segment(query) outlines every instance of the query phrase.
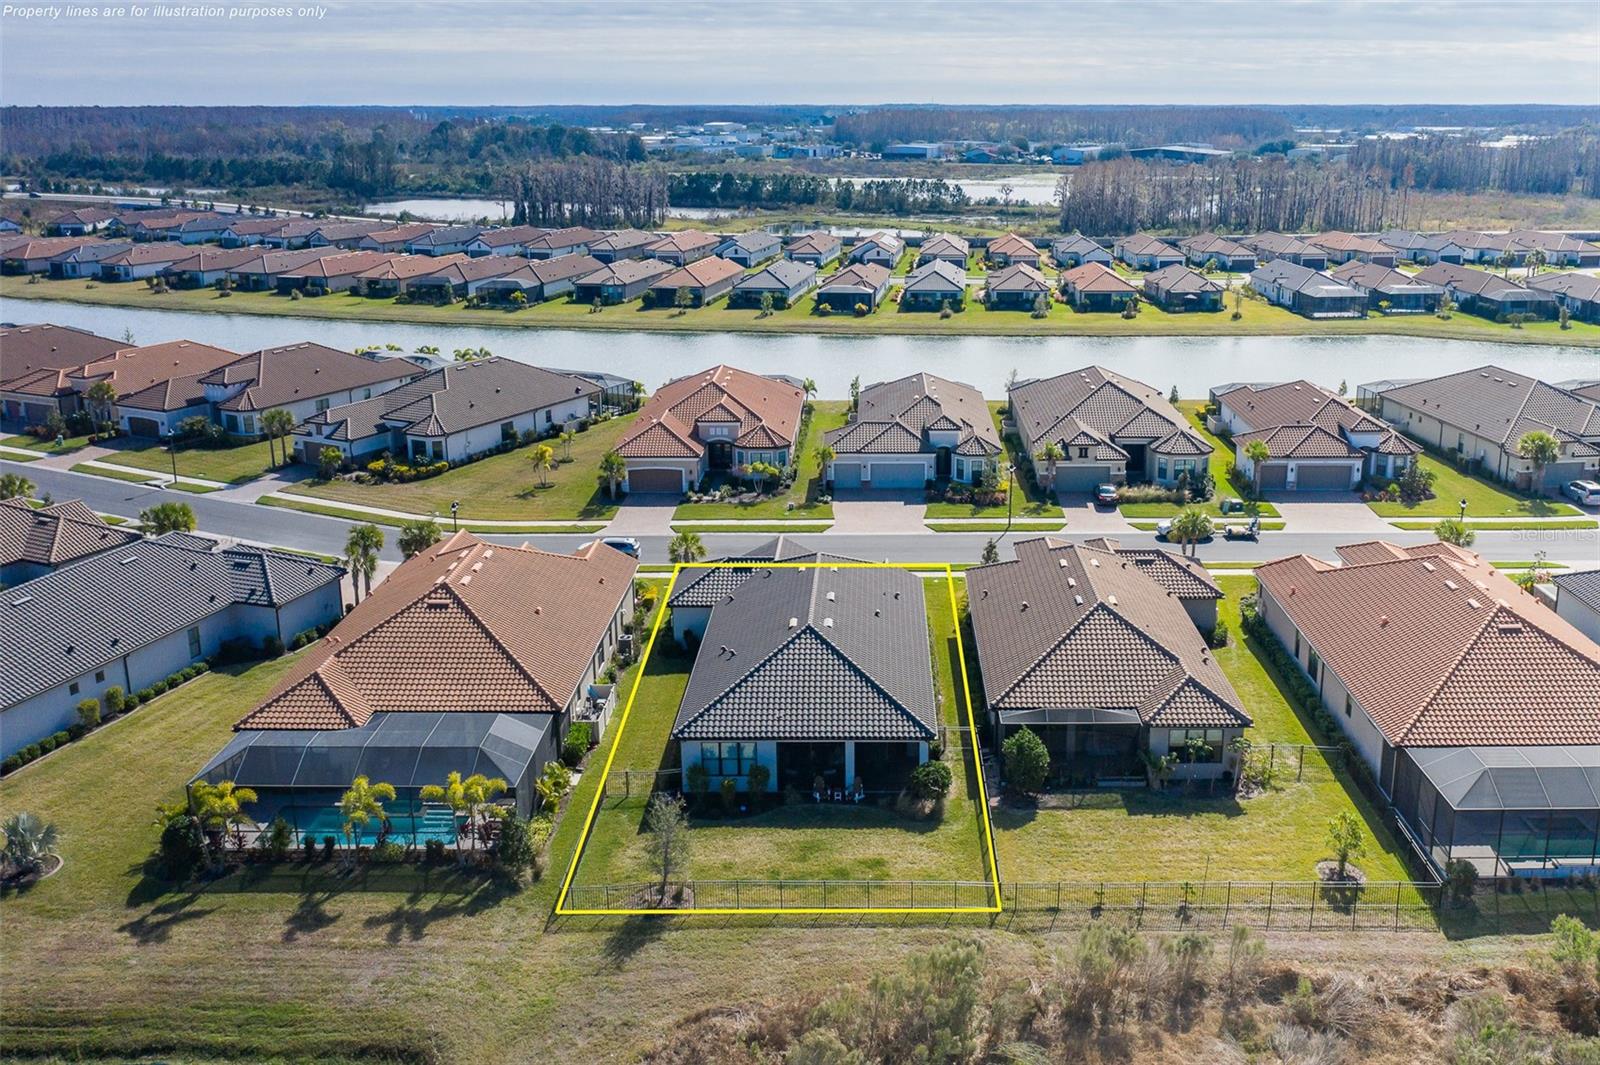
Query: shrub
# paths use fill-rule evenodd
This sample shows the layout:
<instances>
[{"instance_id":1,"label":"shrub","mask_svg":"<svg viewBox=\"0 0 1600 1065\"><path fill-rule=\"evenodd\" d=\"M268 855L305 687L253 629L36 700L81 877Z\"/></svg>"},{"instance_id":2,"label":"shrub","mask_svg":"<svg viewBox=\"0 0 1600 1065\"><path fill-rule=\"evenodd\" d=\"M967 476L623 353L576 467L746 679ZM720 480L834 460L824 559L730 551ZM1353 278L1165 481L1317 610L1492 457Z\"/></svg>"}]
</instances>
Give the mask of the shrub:
<instances>
[{"instance_id":1,"label":"shrub","mask_svg":"<svg viewBox=\"0 0 1600 1065\"><path fill-rule=\"evenodd\" d=\"M321 856L323 861L332 861L335 852L336 842L336 837L332 835L323 836Z\"/></svg>"},{"instance_id":2,"label":"shrub","mask_svg":"<svg viewBox=\"0 0 1600 1065\"><path fill-rule=\"evenodd\" d=\"M1471 900L1476 887L1479 876L1476 866L1472 862L1462 859L1451 859L1445 866L1445 880L1450 901L1453 906L1459 907Z\"/></svg>"},{"instance_id":3,"label":"shrub","mask_svg":"<svg viewBox=\"0 0 1600 1065\"><path fill-rule=\"evenodd\" d=\"M80 701L76 707L78 723L86 731L98 725L101 717L101 709L99 701L93 698L87 698Z\"/></svg>"},{"instance_id":4,"label":"shrub","mask_svg":"<svg viewBox=\"0 0 1600 1065\"><path fill-rule=\"evenodd\" d=\"M577 722L571 726L563 742L561 752L562 760L570 767L576 768L588 752L591 741L592 728L588 722Z\"/></svg>"},{"instance_id":5,"label":"shrub","mask_svg":"<svg viewBox=\"0 0 1600 1065\"><path fill-rule=\"evenodd\" d=\"M283 861L287 856L292 844L292 831L289 824L282 816L275 818L268 832L262 837L265 841L264 848L274 861Z\"/></svg>"},{"instance_id":6,"label":"shrub","mask_svg":"<svg viewBox=\"0 0 1600 1065\"><path fill-rule=\"evenodd\" d=\"M19 768L23 764L19 754L14 754L0 761L0 773L8 774Z\"/></svg>"},{"instance_id":7,"label":"shrub","mask_svg":"<svg viewBox=\"0 0 1600 1065\"><path fill-rule=\"evenodd\" d=\"M737 783L732 777L724 777L721 782L719 790L723 805L726 812L731 813L737 808Z\"/></svg>"},{"instance_id":8,"label":"shrub","mask_svg":"<svg viewBox=\"0 0 1600 1065\"><path fill-rule=\"evenodd\" d=\"M687 767L685 771L686 784L691 795L698 800L705 796L709 788L709 773L703 764L696 763Z\"/></svg>"},{"instance_id":9,"label":"shrub","mask_svg":"<svg viewBox=\"0 0 1600 1065\"><path fill-rule=\"evenodd\" d=\"M511 812L501 819L499 832L494 851L496 865L504 877L513 881L520 879L521 875L534 865L536 849L530 823Z\"/></svg>"},{"instance_id":10,"label":"shrub","mask_svg":"<svg viewBox=\"0 0 1600 1065\"><path fill-rule=\"evenodd\" d=\"M919 765L911 774L909 784L912 794L919 799L932 800L941 798L948 794L953 782L953 775L948 763L930 760Z\"/></svg>"},{"instance_id":11,"label":"shrub","mask_svg":"<svg viewBox=\"0 0 1600 1065\"><path fill-rule=\"evenodd\" d=\"M140 704L147 703L155 697L156 693L152 687L145 687L140 690L135 697Z\"/></svg>"},{"instance_id":12,"label":"shrub","mask_svg":"<svg viewBox=\"0 0 1600 1065\"><path fill-rule=\"evenodd\" d=\"M386 840L374 845L371 851L371 861L379 863L397 863L403 860L405 856L405 848L403 844L393 840Z\"/></svg>"},{"instance_id":13,"label":"shrub","mask_svg":"<svg viewBox=\"0 0 1600 1065\"><path fill-rule=\"evenodd\" d=\"M141 701L138 693L131 693L124 697L123 706L124 712L133 710L139 706Z\"/></svg>"},{"instance_id":14,"label":"shrub","mask_svg":"<svg viewBox=\"0 0 1600 1065\"><path fill-rule=\"evenodd\" d=\"M864 303L856 303L852 311L856 317L866 317L870 312L870 308Z\"/></svg>"},{"instance_id":15,"label":"shrub","mask_svg":"<svg viewBox=\"0 0 1600 1065\"><path fill-rule=\"evenodd\" d=\"M445 857L445 845L443 841L438 839L430 839L425 841L424 848L424 859L427 864L434 865L442 863Z\"/></svg>"},{"instance_id":16,"label":"shrub","mask_svg":"<svg viewBox=\"0 0 1600 1065\"><path fill-rule=\"evenodd\" d=\"M272 658L279 657L284 653L284 649L282 641L276 634L266 636L263 640L262 645L263 651L267 657Z\"/></svg>"},{"instance_id":17,"label":"shrub","mask_svg":"<svg viewBox=\"0 0 1600 1065\"><path fill-rule=\"evenodd\" d=\"M765 764L756 763L751 766L748 772L748 790L752 798L765 794L771 777L770 771Z\"/></svg>"},{"instance_id":18,"label":"shrub","mask_svg":"<svg viewBox=\"0 0 1600 1065\"><path fill-rule=\"evenodd\" d=\"M53 736L45 739L39 742L38 747L40 755L47 754L53 751L57 745Z\"/></svg>"},{"instance_id":19,"label":"shrub","mask_svg":"<svg viewBox=\"0 0 1600 1065\"><path fill-rule=\"evenodd\" d=\"M165 682L169 690L176 688L190 679L190 674L185 670L168 676Z\"/></svg>"},{"instance_id":20,"label":"shrub","mask_svg":"<svg viewBox=\"0 0 1600 1065\"><path fill-rule=\"evenodd\" d=\"M103 697L106 713L113 715L121 713L127 708L127 699L122 688L118 686L111 686L105 690Z\"/></svg>"},{"instance_id":21,"label":"shrub","mask_svg":"<svg viewBox=\"0 0 1600 1065\"><path fill-rule=\"evenodd\" d=\"M1209 646L1215 649L1228 647L1230 637L1228 628L1225 620L1219 617L1213 629L1207 636Z\"/></svg>"},{"instance_id":22,"label":"shrub","mask_svg":"<svg viewBox=\"0 0 1600 1065\"><path fill-rule=\"evenodd\" d=\"M1023 727L1007 738L1002 745L1002 749L1008 786L1019 793L1030 794L1038 792L1043 786L1048 776L1049 766L1049 753L1042 740L1030 729Z\"/></svg>"},{"instance_id":23,"label":"shrub","mask_svg":"<svg viewBox=\"0 0 1600 1065\"><path fill-rule=\"evenodd\" d=\"M158 845L157 864L160 875L166 880L182 883L190 879L205 861L206 849L204 834L197 820L186 813L179 813L169 819L163 828Z\"/></svg>"}]
</instances>

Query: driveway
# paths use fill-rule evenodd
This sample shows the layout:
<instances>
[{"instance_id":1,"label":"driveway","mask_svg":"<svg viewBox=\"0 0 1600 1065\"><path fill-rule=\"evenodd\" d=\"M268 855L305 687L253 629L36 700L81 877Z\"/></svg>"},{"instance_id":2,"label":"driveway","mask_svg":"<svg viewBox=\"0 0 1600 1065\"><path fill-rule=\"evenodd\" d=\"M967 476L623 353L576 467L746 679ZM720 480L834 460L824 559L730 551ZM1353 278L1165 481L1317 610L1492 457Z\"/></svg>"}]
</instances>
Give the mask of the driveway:
<instances>
[{"instance_id":1,"label":"driveway","mask_svg":"<svg viewBox=\"0 0 1600 1065\"><path fill-rule=\"evenodd\" d=\"M927 533L924 524L927 507L923 492L879 492L852 491L834 495L833 508L836 522L830 531L836 533Z\"/></svg>"},{"instance_id":2,"label":"driveway","mask_svg":"<svg viewBox=\"0 0 1600 1065\"><path fill-rule=\"evenodd\" d=\"M1298 532L1332 532L1383 535L1395 533L1394 527L1375 513L1354 494L1345 492L1321 493L1276 493L1268 498L1282 515L1288 529Z\"/></svg>"},{"instance_id":3,"label":"driveway","mask_svg":"<svg viewBox=\"0 0 1600 1065\"><path fill-rule=\"evenodd\" d=\"M624 497L614 518L601 530L607 536L631 536L672 535L672 517L677 505L683 500L680 493L630 493Z\"/></svg>"},{"instance_id":4,"label":"driveway","mask_svg":"<svg viewBox=\"0 0 1600 1065\"><path fill-rule=\"evenodd\" d=\"M1066 516L1067 532L1076 535L1115 535L1136 532L1116 507L1098 507L1088 495L1080 493L1064 493L1059 498Z\"/></svg>"}]
</instances>

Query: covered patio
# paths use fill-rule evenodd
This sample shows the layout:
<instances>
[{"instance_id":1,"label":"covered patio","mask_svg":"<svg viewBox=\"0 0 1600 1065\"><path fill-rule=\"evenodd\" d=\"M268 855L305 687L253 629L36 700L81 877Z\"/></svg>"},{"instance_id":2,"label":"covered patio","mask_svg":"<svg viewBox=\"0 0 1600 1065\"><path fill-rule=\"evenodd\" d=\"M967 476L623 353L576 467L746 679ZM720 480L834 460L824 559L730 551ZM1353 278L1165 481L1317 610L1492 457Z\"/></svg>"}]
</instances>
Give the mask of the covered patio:
<instances>
[{"instance_id":1,"label":"covered patio","mask_svg":"<svg viewBox=\"0 0 1600 1065\"><path fill-rule=\"evenodd\" d=\"M1561 877L1600 872L1600 746L1544 746L1536 747L1472 747L1400 749L1392 793L1397 814L1441 874L1452 859L1470 861L1483 877Z\"/></svg>"}]
</instances>

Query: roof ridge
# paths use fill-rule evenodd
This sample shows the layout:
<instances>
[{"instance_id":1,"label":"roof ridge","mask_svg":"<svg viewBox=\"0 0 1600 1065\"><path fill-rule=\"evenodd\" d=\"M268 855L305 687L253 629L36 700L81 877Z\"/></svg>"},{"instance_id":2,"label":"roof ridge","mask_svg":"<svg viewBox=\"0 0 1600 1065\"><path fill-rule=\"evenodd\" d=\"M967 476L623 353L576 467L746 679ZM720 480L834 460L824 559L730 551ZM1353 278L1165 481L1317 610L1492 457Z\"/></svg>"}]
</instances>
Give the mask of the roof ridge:
<instances>
[{"instance_id":1,"label":"roof ridge","mask_svg":"<svg viewBox=\"0 0 1600 1065\"><path fill-rule=\"evenodd\" d=\"M900 714L921 728L936 733L936 729L930 726L879 683L876 679L839 645L816 627L814 623L810 623L801 630L811 632L815 637L836 654L864 681L877 692ZM935 701L937 704L938 694L935 690Z\"/></svg>"},{"instance_id":2,"label":"roof ridge","mask_svg":"<svg viewBox=\"0 0 1600 1065\"><path fill-rule=\"evenodd\" d=\"M1483 621L1435 684L1412 712L1398 734L1395 746L1401 745L1427 712L1442 690L1456 675L1472 651L1484 637L1495 620L1503 612L1512 614L1522 624L1522 619L1502 603L1498 602L1493 610L1488 611Z\"/></svg>"},{"instance_id":3,"label":"roof ridge","mask_svg":"<svg viewBox=\"0 0 1600 1065\"><path fill-rule=\"evenodd\" d=\"M541 684L480 616L458 589L452 586L447 572L445 579L436 584L431 584L421 597L410 604L407 609L437 590L443 589L461 608L495 648L501 652L514 668L531 686L548 700L551 706L559 708L563 705ZM461 561L472 555L470 549ZM399 615L397 611L389 620Z\"/></svg>"},{"instance_id":4,"label":"roof ridge","mask_svg":"<svg viewBox=\"0 0 1600 1065\"><path fill-rule=\"evenodd\" d=\"M1001 703L1039 668L1047 658L1063 646L1092 618L1102 614L1112 618L1134 633L1163 657L1169 659L1177 666L1181 667L1181 660L1159 642L1109 604L1100 594L1088 572L1091 567L1084 567L1085 578L1094 587L1096 598L1094 606L1085 612L1064 632L1031 662L1019 672L1015 679L992 700L997 704ZM1083 550L1083 544L1069 545Z\"/></svg>"}]
</instances>

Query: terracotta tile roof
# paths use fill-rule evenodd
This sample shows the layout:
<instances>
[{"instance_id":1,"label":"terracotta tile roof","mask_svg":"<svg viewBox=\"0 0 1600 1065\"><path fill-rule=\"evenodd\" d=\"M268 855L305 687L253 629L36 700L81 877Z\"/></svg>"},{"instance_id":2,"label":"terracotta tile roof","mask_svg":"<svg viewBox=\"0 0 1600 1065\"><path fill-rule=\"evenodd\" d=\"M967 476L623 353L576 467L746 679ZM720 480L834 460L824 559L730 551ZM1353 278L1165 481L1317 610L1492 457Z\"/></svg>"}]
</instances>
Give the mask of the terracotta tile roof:
<instances>
[{"instance_id":1,"label":"terracotta tile roof","mask_svg":"<svg viewBox=\"0 0 1600 1065\"><path fill-rule=\"evenodd\" d=\"M789 253L812 254L831 254L839 250L842 244L841 240L830 233L818 231L800 236L789 243L786 249Z\"/></svg>"},{"instance_id":2,"label":"terracotta tile roof","mask_svg":"<svg viewBox=\"0 0 1600 1065\"><path fill-rule=\"evenodd\" d=\"M646 253L674 252L685 253L702 249L719 243L718 238L712 235L696 229L688 229L667 234L645 247Z\"/></svg>"},{"instance_id":3,"label":"terracotta tile roof","mask_svg":"<svg viewBox=\"0 0 1600 1065\"><path fill-rule=\"evenodd\" d=\"M235 729L334 729L358 727L380 712L561 712L569 706L619 608L630 599L636 561L596 541L573 556L486 543L464 531L405 562L286 674L266 698L235 725Z\"/></svg>"},{"instance_id":4,"label":"terracotta tile roof","mask_svg":"<svg viewBox=\"0 0 1600 1065\"><path fill-rule=\"evenodd\" d=\"M1280 257L1301 256L1313 252L1321 253L1321 249L1315 248L1300 238L1276 232L1265 232L1245 239L1244 244L1254 250L1264 258L1271 259Z\"/></svg>"},{"instance_id":5,"label":"terracotta tile roof","mask_svg":"<svg viewBox=\"0 0 1600 1065\"><path fill-rule=\"evenodd\" d=\"M586 246L592 241L598 238L599 234L595 231L586 227L568 227L543 231L529 238L524 242L529 249L553 249Z\"/></svg>"},{"instance_id":6,"label":"terracotta tile roof","mask_svg":"<svg viewBox=\"0 0 1600 1065\"><path fill-rule=\"evenodd\" d=\"M134 244L125 250L102 260L103 265L136 267L159 263L173 263L193 256L193 247L174 242L160 241L159 242Z\"/></svg>"},{"instance_id":7,"label":"terracotta tile roof","mask_svg":"<svg viewBox=\"0 0 1600 1065\"><path fill-rule=\"evenodd\" d=\"M1342 567L1300 555L1269 563L1255 570L1260 582L1391 743L1402 746L1597 744L1600 734L1600 647L1471 552L1439 545L1405 549L1379 543L1341 548Z\"/></svg>"},{"instance_id":8,"label":"terracotta tile roof","mask_svg":"<svg viewBox=\"0 0 1600 1065\"><path fill-rule=\"evenodd\" d=\"M1254 257L1253 250L1243 245L1214 234L1203 234L1179 240L1178 246L1189 255L1196 258L1214 255L1221 256L1225 259L1235 257Z\"/></svg>"},{"instance_id":9,"label":"terracotta tile roof","mask_svg":"<svg viewBox=\"0 0 1600 1065\"><path fill-rule=\"evenodd\" d=\"M1117 241L1117 246L1128 253L1138 255L1181 255L1178 249L1165 241L1145 233L1138 233Z\"/></svg>"},{"instance_id":10,"label":"terracotta tile roof","mask_svg":"<svg viewBox=\"0 0 1600 1065\"><path fill-rule=\"evenodd\" d=\"M1342 231L1326 231L1308 238L1308 244L1329 251L1346 251L1365 254L1375 254L1391 253L1393 249L1377 240Z\"/></svg>"},{"instance_id":11,"label":"terracotta tile roof","mask_svg":"<svg viewBox=\"0 0 1600 1065\"><path fill-rule=\"evenodd\" d=\"M888 268L875 263L856 263L833 274L822 283L821 291L855 288L876 292L886 285L890 276Z\"/></svg>"},{"instance_id":12,"label":"terracotta tile roof","mask_svg":"<svg viewBox=\"0 0 1600 1065\"><path fill-rule=\"evenodd\" d=\"M1051 291L1051 284L1037 269L1025 263L1018 263L990 274L986 282L989 292L1028 292L1046 294Z\"/></svg>"},{"instance_id":13,"label":"terracotta tile roof","mask_svg":"<svg viewBox=\"0 0 1600 1065\"><path fill-rule=\"evenodd\" d=\"M1011 232L989 242L986 251L991 255L997 252L1001 254L1012 256L1033 256L1037 257L1040 253L1036 245L1015 233Z\"/></svg>"},{"instance_id":14,"label":"terracotta tile roof","mask_svg":"<svg viewBox=\"0 0 1600 1065\"><path fill-rule=\"evenodd\" d=\"M281 277L330 278L357 275L380 266L395 257L391 252L366 250L344 252L314 259L283 271Z\"/></svg>"},{"instance_id":15,"label":"terracotta tile roof","mask_svg":"<svg viewBox=\"0 0 1600 1065\"><path fill-rule=\"evenodd\" d=\"M250 263L260 255L259 250L249 247L230 249L215 247L191 248L192 252L188 257L174 261L168 269L172 272L204 272L232 270Z\"/></svg>"},{"instance_id":16,"label":"terracotta tile roof","mask_svg":"<svg viewBox=\"0 0 1600 1065\"><path fill-rule=\"evenodd\" d=\"M623 436L616 449L625 457L699 457L705 449L695 436L695 423L705 414L719 406L739 419L741 427L735 442L743 446L747 437L754 446L774 447L794 445L804 402L804 392L789 381L761 376L721 364L702 373L672 380L659 388L643 406L632 428ZM765 433L751 435L764 426Z\"/></svg>"},{"instance_id":17,"label":"terracotta tile roof","mask_svg":"<svg viewBox=\"0 0 1600 1065\"><path fill-rule=\"evenodd\" d=\"M0 566L24 562L53 566L140 540L141 533L106 524L77 499L35 509L25 499L0 500Z\"/></svg>"},{"instance_id":18,"label":"terracotta tile roof","mask_svg":"<svg viewBox=\"0 0 1600 1065\"><path fill-rule=\"evenodd\" d=\"M453 264L466 262L469 257L461 253L454 253L442 256L435 256L419 254L394 256L358 275L362 280L404 280L435 273Z\"/></svg>"},{"instance_id":19,"label":"terracotta tile roof","mask_svg":"<svg viewBox=\"0 0 1600 1065\"><path fill-rule=\"evenodd\" d=\"M75 388L85 392L100 380L109 381L117 391L118 402L176 379L193 379L187 393L193 395L198 377L236 361L241 357L238 353L199 343L183 340L151 345L125 348L108 358L93 362L68 372L68 379ZM203 398L203 387L198 394Z\"/></svg>"},{"instance_id":20,"label":"terracotta tile roof","mask_svg":"<svg viewBox=\"0 0 1600 1065\"><path fill-rule=\"evenodd\" d=\"M1173 264L1147 274L1144 284L1145 291L1153 294L1168 293L1179 294L1226 292L1226 286L1219 282L1181 264Z\"/></svg>"},{"instance_id":21,"label":"terracotta tile roof","mask_svg":"<svg viewBox=\"0 0 1600 1065\"><path fill-rule=\"evenodd\" d=\"M654 288L704 288L742 274L745 270L738 263L715 256L708 256L688 264L653 282Z\"/></svg>"},{"instance_id":22,"label":"terracotta tile roof","mask_svg":"<svg viewBox=\"0 0 1600 1065\"><path fill-rule=\"evenodd\" d=\"M1234 441L1241 453L1251 443L1259 440L1266 444L1270 457L1274 459L1360 458L1362 453L1347 442L1344 438L1317 425L1276 425L1267 429L1235 434Z\"/></svg>"},{"instance_id":23,"label":"terracotta tile roof","mask_svg":"<svg viewBox=\"0 0 1600 1065\"><path fill-rule=\"evenodd\" d=\"M1061 273L1061 281L1064 288L1071 288L1074 292L1105 293L1121 295L1135 294L1137 290L1131 283L1101 262L1087 262Z\"/></svg>"},{"instance_id":24,"label":"terracotta tile roof","mask_svg":"<svg viewBox=\"0 0 1600 1065\"><path fill-rule=\"evenodd\" d=\"M113 340L74 327L48 324L22 324L0 328L0 381L9 391L9 383L13 380L29 376L42 369L65 370L107 357L128 346L126 342Z\"/></svg>"},{"instance_id":25,"label":"terracotta tile roof","mask_svg":"<svg viewBox=\"0 0 1600 1065\"><path fill-rule=\"evenodd\" d=\"M965 578L987 704L1003 713L1042 710L1108 715L1130 722L1172 727L1246 726L1252 721L1170 583L1182 582L1192 597L1211 597L1203 579L1174 562L1170 568L1142 557L1148 552L1124 554L1107 546L1073 544L1049 537L1017 543L1015 560L969 569Z\"/></svg>"}]
</instances>

